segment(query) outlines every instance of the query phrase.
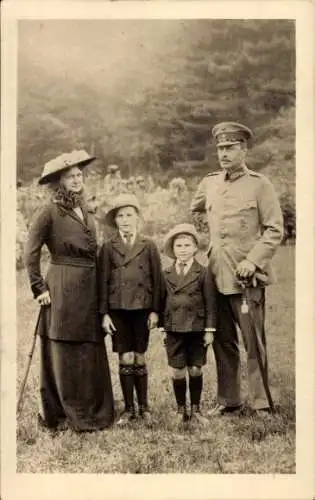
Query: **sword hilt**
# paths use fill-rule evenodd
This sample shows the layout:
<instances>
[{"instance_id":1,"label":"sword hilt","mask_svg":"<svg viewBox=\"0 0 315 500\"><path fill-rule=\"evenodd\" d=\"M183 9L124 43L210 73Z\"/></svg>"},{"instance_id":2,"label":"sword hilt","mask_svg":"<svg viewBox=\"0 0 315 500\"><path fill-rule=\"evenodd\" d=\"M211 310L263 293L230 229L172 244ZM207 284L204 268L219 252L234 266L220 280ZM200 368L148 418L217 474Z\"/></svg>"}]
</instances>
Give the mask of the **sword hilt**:
<instances>
[{"instance_id":1,"label":"sword hilt","mask_svg":"<svg viewBox=\"0 0 315 500\"><path fill-rule=\"evenodd\" d=\"M257 285L257 281L259 281L263 284L266 284L268 281L268 277L266 274L262 273L256 271L251 277L247 278L238 277L237 280L237 284L241 286L244 289L250 287L256 287Z\"/></svg>"}]
</instances>

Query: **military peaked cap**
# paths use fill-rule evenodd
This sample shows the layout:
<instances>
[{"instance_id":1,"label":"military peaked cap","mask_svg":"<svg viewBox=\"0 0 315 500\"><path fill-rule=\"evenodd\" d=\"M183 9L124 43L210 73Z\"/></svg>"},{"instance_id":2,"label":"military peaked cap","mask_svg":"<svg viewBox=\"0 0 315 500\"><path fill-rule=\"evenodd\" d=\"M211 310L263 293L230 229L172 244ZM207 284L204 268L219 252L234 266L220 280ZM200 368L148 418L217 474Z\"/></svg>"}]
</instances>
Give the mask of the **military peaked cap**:
<instances>
[{"instance_id":1,"label":"military peaked cap","mask_svg":"<svg viewBox=\"0 0 315 500\"><path fill-rule=\"evenodd\" d=\"M245 140L246 141L252 140L254 136L251 130L247 127L241 124L234 122L221 122L213 127L212 131L212 135L216 142L216 146L222 146L236 144L241 142Z\"/></svg>"}]
</instances>

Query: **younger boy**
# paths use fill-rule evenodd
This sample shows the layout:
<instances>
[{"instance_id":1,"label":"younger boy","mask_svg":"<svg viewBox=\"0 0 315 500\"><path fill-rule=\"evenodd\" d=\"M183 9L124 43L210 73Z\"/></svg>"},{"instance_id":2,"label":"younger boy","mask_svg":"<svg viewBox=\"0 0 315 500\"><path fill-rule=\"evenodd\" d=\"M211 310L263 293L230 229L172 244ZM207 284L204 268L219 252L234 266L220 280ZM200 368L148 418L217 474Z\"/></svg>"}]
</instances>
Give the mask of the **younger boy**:
<instances>
[{"instance_id":1,"label":"younger boy","mask_svg":"<svg viewBox=\"0 0 315 500\"><path fill-rule=\"evenodd\" d=\"M165 254L176 261L164 271L165 285L165 293L163 319L164 329L166 333L165 341L169 366L171 367L173 388L177 404L177 423L181 424L189 419L193 423L207 425L208 421L202 414L200 410L200 404L203 382L202 367L206 362L206 356L207 346L212 343L214 333L216 329L216 290L211 272L196 261L195 257L199 244L199 239L193 224L179 224L170 231L166 238L164 248ZM189 386L191 409L188 415L186 405L186 372L187 368L189 376Z\"/></svg>"},{"instance_id":2,"label":"younger boy","mask_svg":"<svg viewBox=\"0 0 315 500\"><path fill-rule=\"evenodd\" d=\"M136 196L129 194L122 194L116 197L114 205L106 215L105 222L117 230L113 237L102 245L99 259L100 293L100 311L103 316L102 324L105 331L112 336L113 351L119 353L119 376L125 405L125 409L118 420L117 425L124 425L135 418L134 393L134 386L136 391L139 409L139 416L145 419L147 423L151 424L151 415L149 410L147 394L148 390L148 376L145 358L149 340L149 330L156 327L158 322L158 315L161 303L161 287L163 281L160 258L156 245L150 240L139 235L139 221L140 207Z\"/></svg>"}]
</instances>

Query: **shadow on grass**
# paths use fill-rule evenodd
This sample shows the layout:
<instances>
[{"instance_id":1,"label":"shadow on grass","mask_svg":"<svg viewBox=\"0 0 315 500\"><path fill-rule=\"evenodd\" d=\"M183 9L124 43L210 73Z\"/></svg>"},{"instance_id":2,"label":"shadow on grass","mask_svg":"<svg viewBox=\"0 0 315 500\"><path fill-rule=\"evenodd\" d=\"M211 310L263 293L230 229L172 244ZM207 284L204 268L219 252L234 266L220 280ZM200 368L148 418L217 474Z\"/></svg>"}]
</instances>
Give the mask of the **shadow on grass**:
<instances>
[{"instance_id":1,"label":"shadow on grass","mask_svg":"<svg viewBox=\"0 0 315 500\"><path fill-rule=\"evenodd\" d=\"M288 435L288 433L295 432L295 407L291 403L289 406L275 405L274 413L268 413L260 415L255 413L254 411L247 407L246 407L240 412L239 416L232 419L235 434L245 438L251 442L259 442L264 440L269 436L279 435L284 437Z\"/></svg>"}]
</instances>

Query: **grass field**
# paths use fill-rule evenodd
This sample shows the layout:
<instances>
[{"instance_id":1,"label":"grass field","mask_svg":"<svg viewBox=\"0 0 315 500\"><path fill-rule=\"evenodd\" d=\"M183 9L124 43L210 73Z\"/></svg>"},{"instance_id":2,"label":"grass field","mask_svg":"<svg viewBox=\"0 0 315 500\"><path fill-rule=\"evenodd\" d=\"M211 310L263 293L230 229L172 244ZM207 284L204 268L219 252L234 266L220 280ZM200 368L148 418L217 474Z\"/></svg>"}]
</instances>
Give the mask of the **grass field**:
<instances>
[{"instance_id":1,"label":"grass field","mask_svg":"<svg viewBox=\"0 0 315 500\"><path fill-rule=\"evenodd\" d=\"M276 404L277 412L273 419L268 421L246 414L242 416L228 416L212 419L207 430L179 430L173 426L170 409L175 405L169 379L165 353L159 335L152 333L148 355L150 401L154 414L154 424L152 429L147 429L137 422L128 429L113 428L105 431L85 434L77 434L69 430L53 435L37 426L39 371L38 349L36 349L26 389L23 411L17 421L17 472L50 473L62 472L75 473L224 473L295 473L295 338L294 315L294 265L295 251L293 246L280 247L274 261L278 277L278 283L269 287L267 294L267 334L271 388ZM18 272L17 281L18 307L18 336L17 340L18 382L19 388L26 367L37 313L37 306L31 295L24 270ZM203 404L205 410L210 407L215 396L216 383L214 359L211 349L208 354L208 363L205 369ZM111 350L110 341L106 339L112 373L115 399L119 411L122 407L122 399L118 382L117 361ZM246 394L246 370L243 362L242 386ZM242 360L245 353L242 348Z\"/></svg>"}]
</instances>

